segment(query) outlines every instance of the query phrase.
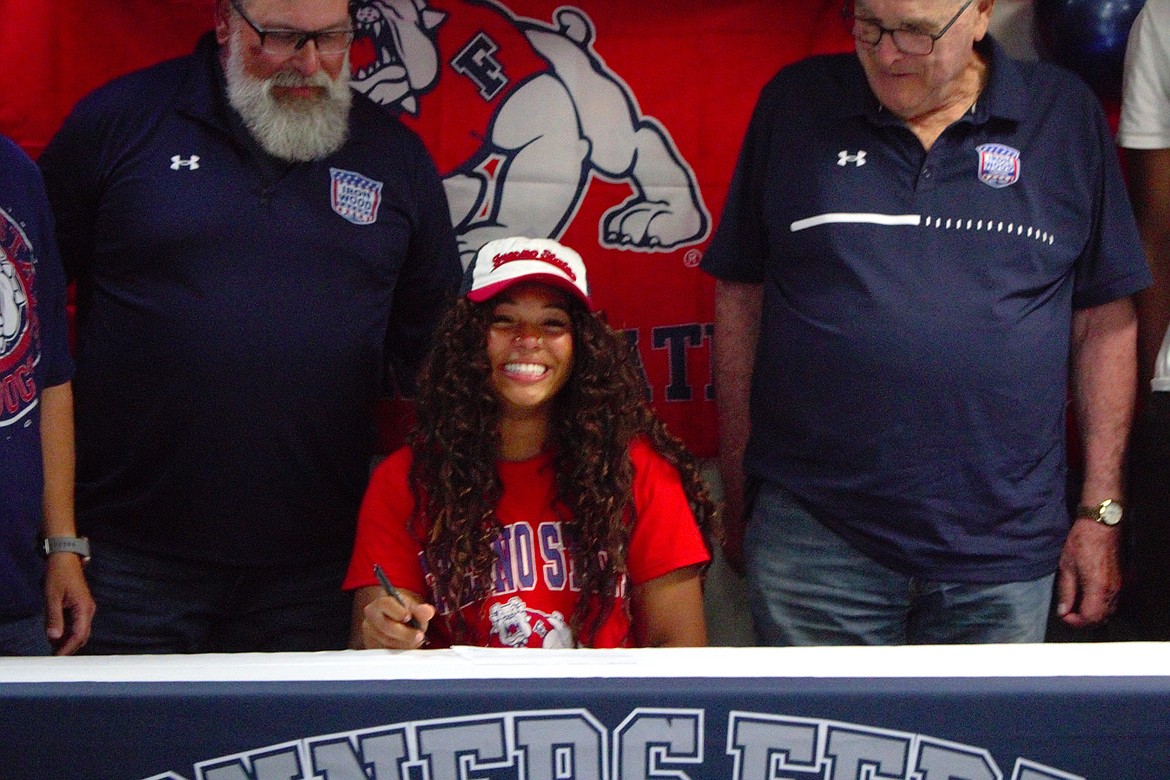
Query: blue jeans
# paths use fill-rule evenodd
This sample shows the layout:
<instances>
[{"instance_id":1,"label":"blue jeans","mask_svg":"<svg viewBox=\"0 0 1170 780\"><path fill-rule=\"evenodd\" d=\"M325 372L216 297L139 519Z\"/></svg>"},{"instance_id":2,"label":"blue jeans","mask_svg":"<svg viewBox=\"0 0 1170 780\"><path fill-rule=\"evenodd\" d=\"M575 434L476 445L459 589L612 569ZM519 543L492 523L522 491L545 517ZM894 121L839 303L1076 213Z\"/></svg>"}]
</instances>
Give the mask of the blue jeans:
<instances>
[{"instance_id":1,"label":"blue jeans","mask_svg":"<svg viewBox=\"0 0 1170 780\"><path fill-rule=\"evenodd\" d=\"M744 538L749 603L757 634L765 645L869 645L1043 642L1055 575L1031 581L996 584L927 581L888 569L844 542L778 486L761 485Z\"/></svg>"},{"instance_id":2,"label":"blue jeans","mask_svg":"<svg viewBox=\"0 0 1170 780\"><path fill-rule=\"evenodd\" d=\"M92 539L93 558L85 571L97 608L85 654L129 654L343 650L348 642L352 597L339 589L347 565L343 562L291 567L244 567L207 564L151 554Z\"/></svg>"},{"instance_id":3,"label":"blue jeans","mask_svg":"<svg viewBox=\"0 0 1170 780\"><path fill-rule=\"evenodd\" d=\"M8 621L0 621L0 656L43 656L53 654L53 649L45 632L45 618L43 614L37 614L29 617Z\"/></svg>"}]
</instances>

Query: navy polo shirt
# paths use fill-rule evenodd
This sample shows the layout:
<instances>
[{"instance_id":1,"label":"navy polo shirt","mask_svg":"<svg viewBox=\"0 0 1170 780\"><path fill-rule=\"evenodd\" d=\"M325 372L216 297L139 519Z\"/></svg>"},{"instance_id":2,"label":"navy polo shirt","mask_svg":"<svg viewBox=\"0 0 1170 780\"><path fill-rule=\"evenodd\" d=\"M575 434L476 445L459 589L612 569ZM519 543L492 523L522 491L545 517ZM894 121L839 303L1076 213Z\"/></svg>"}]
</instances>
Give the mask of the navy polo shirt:
<instances>
[{"instance_id":1,"label":"navy polo shirt","mask_svg":"<svg viewBox=\"0 0 1170 780\"><path fill-rule=\"evenodd\" d=\"M348 142L325 159L289 165L263 155L227 104L215 39L207 37L196 53L116 80L81 100L40 159L58 220L62 259L79 284L79 321L76 383L79 527L92 535L156 553L226 564L280 564L347 559L373 447L373 405L383 386L386 357L407 373L424 358L434 325L460 281L461 269L441 181L420 139L367 99L354 94Z\"/></svg>"},{"instance_id":2,"label":"navy polo shirt","mask_svg":"<svg viewBox=\"0 0 1170 780\"><path fill-rule=\"evenodd\" d=\"M991 66L987 85L972 111L948 128L927 153L911 131L876 103L855 54L814 57L785 68L764 88L751 122L720 225L701 266L717 278L764 285L764 304L751 397L751 434L745 463L749 475L783 486L855 546L889 567L931 579L994 582L1028 580L1053 572L1069 523L1065 502L1065 412L1072 312L1133 294L1151 282L1106 123L1096 98L1075 76L1045 64L1015 62L989 37L979 46Z\"/></svg>"}]
</instances>

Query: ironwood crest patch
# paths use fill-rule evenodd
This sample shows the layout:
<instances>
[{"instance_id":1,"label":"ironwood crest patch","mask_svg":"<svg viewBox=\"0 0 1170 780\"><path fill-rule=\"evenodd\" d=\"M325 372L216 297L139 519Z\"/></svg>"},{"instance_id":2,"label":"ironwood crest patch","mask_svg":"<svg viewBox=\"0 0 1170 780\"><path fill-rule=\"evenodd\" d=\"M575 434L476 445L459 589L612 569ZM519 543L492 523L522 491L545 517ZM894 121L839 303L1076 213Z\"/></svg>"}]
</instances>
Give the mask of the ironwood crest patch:
<instances>
[{"instance_id":1,"label":"ironwood crest patch","mask_svg":"<svg viewBox=\"0 0 1170 780\"><path fill-rule=\"evenodd\" d=\"M376 221L381 199L383 183L369 178L358 173L341 169L330 168L331 180L331 206L336 213L352 223L359 225L368 225Z\"/></svg>"},{"instance_id":2,"label":"ironwood crest patch","mask_svg":"<svg viewBox=\"0 0 1170 780\"><path fill-rule=\"evenodd\" d=\"M977 147L979 155L978 179L992 188L1002 188L1014 184L1020 177L1021 167L1019 150L1003 144L984 144Z\"/></svg>"}]
</instances>

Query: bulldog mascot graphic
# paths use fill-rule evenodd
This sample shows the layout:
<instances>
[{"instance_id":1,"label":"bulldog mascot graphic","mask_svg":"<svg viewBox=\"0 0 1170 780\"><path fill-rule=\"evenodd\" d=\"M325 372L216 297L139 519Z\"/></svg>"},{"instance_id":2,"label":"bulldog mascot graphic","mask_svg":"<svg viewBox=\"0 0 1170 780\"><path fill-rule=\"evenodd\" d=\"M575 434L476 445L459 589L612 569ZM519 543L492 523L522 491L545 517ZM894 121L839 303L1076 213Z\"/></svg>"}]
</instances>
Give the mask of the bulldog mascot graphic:
<instances>
[{"instance_id":1,"label":"bulldog mascot graphic","mask_svg":"<svg viewBox=\"0 0 1170 780\"><path fill-rule=\"evenodd\" d=\"M28 320L27 296L15 265L9 261L7 253L0 246L0 358L4 357L14 350L20 338L27 328Z\"/></svg>"},{"instance_id":2,"label":"bulldog mascot graphic","mask_svg":"<svg viewBox=\"0 0 1170 780\"><path fill-rule=\"evenodd\" d=\"M594 26L583 11L566 5L553 13L553 25L515 16L504 6L485 0L361 0L354 5L357 35L351 50L352 86L395 113L424 139L442 174L465 265L486 241L517 234L558 238L573 219L593 176L630 185L631 195L605 212L598 227L600 245L642 251L669 251L704 240L711 222L692 172L659 122L641 114L629 87L593 52Z\"/></svg>"},{"instance_id":3,"label":"bulldog mascot graphic","mask_svg":"<svg viewBox=\"0 0 1170 780\"><path fill-rule=\"evenodd\" d=\"M34 258L26 236L17 221L4 210L0 208L0 438L6 436L5 429L21 423L37 404L35 368L39 355L39 324L36 317L33 281L35 271Z\"/></svg>"},{"instance_id":4,"label":"bulldog mascot graphic","mask_svg":"<svg viewBox=\"0 0 1170 780\"><path fill-rule=\"evenodd\" d=\"M490 634L493 647L540 647L550 649L567 649L576 646L572 631L559 610L550 614L528 608L527 603L514 595L506 602L493 604L488 611L492 626Z\"/></svg>"}]
</instances>

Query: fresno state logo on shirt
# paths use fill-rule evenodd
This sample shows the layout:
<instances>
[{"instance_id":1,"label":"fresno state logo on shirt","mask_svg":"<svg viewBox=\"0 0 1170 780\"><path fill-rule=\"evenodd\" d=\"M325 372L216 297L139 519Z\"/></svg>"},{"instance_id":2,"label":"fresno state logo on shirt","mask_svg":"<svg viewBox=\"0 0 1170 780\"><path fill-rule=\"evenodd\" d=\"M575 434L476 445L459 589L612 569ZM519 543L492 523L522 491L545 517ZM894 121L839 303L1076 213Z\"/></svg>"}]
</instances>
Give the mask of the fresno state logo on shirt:
<instances>
[{"instance_id":1,"label":"fresno state logo on shirt","mask_svg":"<svg viewBox=\"0 0 1170 780\"><path fill-rule=\"evenodd\" d=\"M0 208L0 429L13 424L22 418L35 406L36 390L34 371L36 360L35 340L37 335L37 325L32 287L34 271L33 253L26 235L15 220L4 210Z\"/></svg>"},{"instance_id":2,"label":"fresno state logo on shirt","mask_svg":"<svg viewBox=\"0 0 1170 780\"><path fill-rule=\"evenodd\" d=\"M490 633L491 645L505 647L541 647L551 649L575 647L572 632L559 610L550 614L528 608L525 602L515 595L505 602L492 604L488 612L492 627Z\"/></svg>"}]
</instances>

